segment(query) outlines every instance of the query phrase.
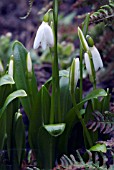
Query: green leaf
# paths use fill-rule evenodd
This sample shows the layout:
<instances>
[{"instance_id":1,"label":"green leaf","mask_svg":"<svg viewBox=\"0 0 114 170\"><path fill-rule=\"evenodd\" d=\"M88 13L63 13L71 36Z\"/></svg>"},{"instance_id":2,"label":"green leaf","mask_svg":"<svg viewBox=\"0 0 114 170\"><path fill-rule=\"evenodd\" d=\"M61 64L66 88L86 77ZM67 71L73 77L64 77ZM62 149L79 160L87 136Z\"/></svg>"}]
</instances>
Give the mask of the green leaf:
<instances>
[{"instance_id":1,"label":"green leaf","mask_svg":"<svg viewBox=\"0 0 114 170\"><path fill-rule=\"evenodd\" d=\"M0 121L0 150L3 150L4 146L4 143L7 136L6 133L6 113L5 113L1 116Z\"/></svg>"},{"instance_id":2,"label":"green leaf","mask_svg":"<svg viewBox=\"0 0 114 170\"><path fill-rule=\"evenodd\" d=\"M23 45L20 42L16 41L15 42L13 45L14 64L14 78L16 85L17 89L22 89L26 91L27 95L27 97L22 99L21 98L21 102L28 117L30 119L31 114L33 113L37 114L36 113L38 110L38 99L37 101L38 92L36 79L33 71L30 79L27 75L27 66L26 61L28 52L27 51Z\"/></svg>"},{"instance_id":3,"label":"green leaf","mask_svg":"<svg viewBox=\"0 0 114 170\"><path fill-rule=\"evenodd\" d=\"M65 123L61 123L59 124L54 124L44 125L44 127L51 136L56 137L62 134L65 128Z\"/></svg>"},{"instance_id":4,"label":"green leaf","mask_svg":"<svg viewBox=\"0 0 114 170\"><path fill-rule=\"evenodd\" d=\"M86 125L90 120L94 120L94 117L92 113L93 111L92 101L90 101L92 100L88 101L85 112L84 117L84 121ZM98 131L93 132L93 131L88 129L90 136L92 140L92 143L96 143L94 142L98 141ZM89 148L90 146L88 143L88 141L85 133L84 132L83 130L84 137L84 141L86 148Z\"/></svg>"},{"instance_id":5,"label":"green leaf","mask_svg":"<svg viewBox=\"0 0 114 170\"><path fill-rule=\"evenodd\" d=\"M72 104L71 97L69 89L69 78L65 77L61 77L60 82L60 99L61 109L62 121L64 122L65 117L67 112L72 108Z\"/></svg>"},{"instance_id":6,"label":"green leaf","mask_svg":"<svg viewBox=\"0 0 114 170\"><path fill-rule=\"evenodd\" d=\"M50 112L51 102L51 98L49 93L46 87L43 85L41 89L41 94L42 92L41 97L41 102L42 112L44 124L49 124L50 118Z\"/></svg>"},{"instance_id":7,"label":"green leaf","mask_svg":"<svg viewBox=\"0 0 114 170\"><path fill-rule=\"evenodd\" d=\"M56 160L55 153L56 152L55 149L56 145L55 145L58 138L56 136L56 138L50 135L44 127L42 126L39 130L39 132L37 136L36 137L37 142L38 140L39 148L39 154L37 154L37 158L38 156L41 160L41 166L39 163L38 165L40 169L46 169L44 170L52 169L53 166L54 168L55 158Z\"/></svg>"},{"instance_id":8,"label":"green leaf","mask_svg":"<svg viewBox=\"0 0 114 170\"><path fill-rule=\"evenodd\" d=\"M19 90L15 91L9 95L6 99L4 104L1 110L0 111L0 119L2 115L5 110L10 102L11 102L15 99L19 97L26 97L27 95L25 91L23 90Z\"/></svg>"},{"instance_id":9,"label":"green leaf","mask_svg":"<svg viewBox=\"0 0 114 170\"><path fill-rule=\"evenodd\" d=\"M98 144L100 143L97 144L93 146L88 150L93 151L94 151L106 153L107 151L106 145L104 144Z\"/></svg>"},{"instance_id":10,"label":"green leaf","mask_svg":"<svg viewBox=\"0 0 114 170\"><path fill-rule=\"evenodd\" d=\"M18 163L20 165L22 160L23 160L25 145L25 131L24 124L22 118L22 114L20 114L19 112L15 114L15 118L16 116L15 121L16 121L15 124L15 131L14 129L15 134L14 132L15 137L15 141L17 153Z\"/></svg>"},{"instance_id":11,"label":"green leaf","mask_svg":"<svg viewBox=\"0 0 114 170\"><path fill-rule=\"evenodd\" d=\"M0 78L0 86L2 86L8 84L15 84L15 83L12 76L11 76L7 74L8 75L5 75L1 77Z\"/></svg>"},{"instance_id":12,"label":"green leaf","mask_svg":"<svg viewBox=\"0 0 114 170\"><path fill-rule=\"evenodd\" d=\"M107 92L103 89L96 89L94 90L87 95L79 104L78 102L78 106L82 106L83 104L89 100L100 97L107 96Z\"/></svg>"},{"instance_id":13,"label":"green leaf","mask_svg":"<svg viewBox=\"0 0 114 170\"><path fill-rule=\"evenodd\" d=\"M110 95L109 90L107 90L107 96L104 97L101 102L102 104L102 113L105 111L110 110L110 105L111 93Z\"/></svg>"}]
</instances>

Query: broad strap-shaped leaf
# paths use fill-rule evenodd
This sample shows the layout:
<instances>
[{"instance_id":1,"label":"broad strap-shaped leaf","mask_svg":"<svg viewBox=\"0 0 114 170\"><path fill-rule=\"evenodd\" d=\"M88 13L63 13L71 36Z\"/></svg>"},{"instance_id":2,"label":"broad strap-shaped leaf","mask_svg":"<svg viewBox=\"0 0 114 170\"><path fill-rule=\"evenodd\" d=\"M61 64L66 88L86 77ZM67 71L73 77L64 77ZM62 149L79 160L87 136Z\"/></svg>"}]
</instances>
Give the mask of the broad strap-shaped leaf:
<instances>
[{"instance_id":1,"label":"broad strap-shaped leaf","mask_svg":"<svg viewBox=\"0 0 114 170\"><path fill-rule=\"evenodd\" d=\"M1 116L0 121L0 150L3 150L4 146L4 144L6 137L6 113L5 113Z\"/></svg>"},{"instance_id":2,"label":"broad strap-shaped leaf","mask_svg":"<svg viewBox=\"0 0 114 170\"><path fill-rule=\"evenodd\" d=\"M45 123L49 123L50 117L50 103L51 101L49 93L46 88L47 87L43 86L42 87L38 93L38 102L37 106L38 108L37 112L33 113L31 116L29 128L29 142L32 149L34 150L37 161L39 165L40 168L41 161L40 150L39 141L41 137L39 136L39 132L44 122ZM36 136L37 138L34 137ZM45 140L46 142L46 139Z\"/></svg>"},{"instance_id":3,"label":"broad strap-shaped leaf","mask_svg":"<svg viewBox=\"0 0 114 170\"><path fill-rule=\"evenodd\" d=\"M63 122L67 113L72 107L72 103L69 89L69 78L65 77L61 77L60 82L60 100L61 110L62 120Z\"/></svg>"},{"instance_id":4,"label":"broad strap-shaped leaf","mask_svg":"<svg viewBox=\"0 0 114 170\"><path fill-rule=\"evenodd\" d=\"M12 76L11 76L7 74L1 77L0 78L0 86L6 85L9 84L15 84L15 83Z\"/></svg>"},{"instance_id":5,"label":"broad strap-shaped leaf","mask_svg":"<svg viewBox=\"0 0 114 170\"><path fill-rule=\"evenodd\" d=\"M36 156L37 159L38 157L38 161L40 157L41 161L41 164L38 165L40 169L46 169L44 170L52 169L53 166L54 168L55 159L56 159L55 155L56 151L55 150L56 142L58 138L59 137L54 138L56 137L51 136L43 126L39 129L38 137L37 135L36 138L36 139L39 145L39 155Z\"/></svg>"},{"instance_id":6,"label":"broad strap-shaped leaf","mask_svg":"<svg viewBox=\"0 0 114 170\"><path fill-rule=\"evenodd\" d=\"M89 100L100 97L107 96L107 92L103 89L96 89L94 90L87 95L79 104L78 102L78 106L81 106L82 105Z\"/></svg>"},{"instance_id":7,"label":"broad strap-shaped leaf","mask_svg":"<svg viewBox=\"0 0 114 170\"><path fill-rule=\"evenodd\" d=\"M92 113L93 111L93 107L92 102L90 99L87 104L84 116L84 120L85 124L87 124L89 120L94 120L94 117ZM98 142L98 132L97 131L93 133L93 131L88 129L89 134L91 138L93 145L97 140ZM86 148L89 148L90 146L88 143L88 141L86 137L86 135L83 130L84 141Z\"/></svg>"},{"instance_id":8,"label":"broad strap-shaped leaf","mask_svg":"<svg viewBox=\"0 0 114 170\"><path fill-rule=\"evenodd\" d=\"M0 111L0 119L2 115L5 110L10 102L11 102L15 99L21 97L26 97L27 95L25 91L23 90L19 90L15 91L9 95L6 99L4 104Z\"/></svg>"},{"instance_id":9,"label":"broad strap-shaped leaf","mask_svg":"<svg viewBox=\"0 0 114 170\"><path fill-rule=\"evenodd\" d=\"M21 114L17 112L15 115L15 128L14 133L16 148L17 152L18 164L20 165L22 160L23 160L25 145L25 131L24 124L22 118L22 114Z\"/></svg>"},{"instance_id":10,"label":"broad strap-shaped leaf","mask_svg":"<svg viewBox=\"0 0 114 170\"><path fill-rule=\"evenodd\" d=\"M14 64L14 78L16 85L17 89L21 89L25 90L27 94L27 98L21 99L21 102L28 117L29 119L32 113L35 113L35 115L38 109L37 105L38 101L37 98L38 92L36 80L33 69L32 72L31 76L29 79L27 72L27 55L28 53L24 46L19 42L17 40L13 45Z\"/></svg>"},{"instance_id":11,"label":"broad strap-shaped leaf","mask_svg":"<svg viewBox=\"0 0 114 170\"><path fill-rule=\"evenodd\" d=\"M44 125L44 127L51 136L56 137L61 135L64 131L65 127L65 123L61 123L57 124L54 124Z\"/></svg>"},{"instance_id":12,"label":"broad strap-shaped leaf","mask_svg":"<svg viewBox=\"0 0 114 170\"><path fill-rule=\"evenodd\" d=\"M44 124L49 124L50 120L50 114L51 102L51 98L49 93L46 87L43 85L41 89L41 100L42 114L43 120L42 120Z\"/></svg>"}]
</instances>

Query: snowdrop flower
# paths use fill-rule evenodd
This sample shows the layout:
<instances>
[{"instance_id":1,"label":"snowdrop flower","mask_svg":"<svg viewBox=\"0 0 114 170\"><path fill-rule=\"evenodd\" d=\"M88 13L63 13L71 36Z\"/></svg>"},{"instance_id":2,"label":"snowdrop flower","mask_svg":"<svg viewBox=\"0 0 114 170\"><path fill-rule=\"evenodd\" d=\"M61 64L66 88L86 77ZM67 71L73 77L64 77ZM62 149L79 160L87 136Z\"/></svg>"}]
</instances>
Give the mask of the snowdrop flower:
<instances>
[{"instance_id":1,"label":"snowdrop flower","mask_svg":"<svg viewBox=\"0 0 114 170\"><path fill-rule=\"evenodd\" d=\"M52 47L54 46L54 38L52 29L48 24L48 23L43 21L41 25L39 27L37 31L36 36L34 42L33 48L36 49L41 45L42 49L45 50L47 46Z\"/></svg>"},{"instance_id":2,"label":"snowdrop flower","mask_svg":"<svg viewBox=\"0 0 114 170\"><path fill-rule=\"evenodd\" d=\"M13 68L14 70L13 65L14 67L13 55L12 55L10 60L8 70L8 74L13 77Z\"/></svg>"},{"instance_id":3,"label":"snowdrop flower","mask_svg":"<svg viewBox=\"0 0 114 170\"><path fill-rule=\"evenodd\" d=\"M93 64L94 64L95 71L98 71L98 69L103 67L103 63L99 52L95 46L93 45L94 46L89 48L89 49L92 55ZM85 53L84 56L86 67L86 68L88 72L88 74L92 75L91 64L90 66L90 61L88 53Z\"/></svg>"},{"instance_id":4,"label":"snowdrop flower","mask_svg":"<svg viewBox=\"0 0 114 170\"><path fill-rule=\"evenodd\" d=\"M74 92L78 82L79 76L79 58L76 58L75 60L74 58L71 66L69 78L70 78L69 81L69 85L71 94L73 92Z\"/></svg>"},{"instance_id":5,"label":"snowdrop flower","mask_svg":"<svg viewBox=\"0 0 114 170\"><path fill-rule=\"evenodd\" d=\"M32 71L32 63L30 55L30 52L28 52L27 57L27 70L30 74Z\"/></svg>"}]
</instances>

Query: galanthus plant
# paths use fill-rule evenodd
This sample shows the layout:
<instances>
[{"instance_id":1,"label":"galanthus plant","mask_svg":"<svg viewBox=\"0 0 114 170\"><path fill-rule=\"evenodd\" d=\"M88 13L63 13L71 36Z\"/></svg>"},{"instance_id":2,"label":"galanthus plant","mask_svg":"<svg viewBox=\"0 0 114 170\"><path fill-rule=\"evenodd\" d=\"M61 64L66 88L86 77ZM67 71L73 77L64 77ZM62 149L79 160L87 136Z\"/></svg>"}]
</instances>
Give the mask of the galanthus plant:
<instances>
[{"instance_id":1,"label":"galanthus plant","mask_svg":"<svg viewBox=\"0 0 114 170\"><path fill-rule=\"evenodd\" d=\"M96 83L96 71L104 66L100 55L98 51L93 42L92 38L87 36L90 14L87 14L86 18L82 25L82 29L78 28L78 33L80 41L80 57L73 59L70 69L64 70L59 71L58 62L58 47L57 49L58 37L57 35L58 31L58 0L53 0L53 17L50 17L50 9L45 15L41 25L40 25L36 34L33 46L35 50L41 45L42 49L50 48L50 54L52 58L52 77L38 90L30 53L19 41L15 41L13 45L13 54L10 59L8 72L7 76L4 72L3 66L0 64L0 75L2 75L1 79L4 84L0 85L1 86L5 84L11 84L10 88L11 92L15 89L17 90L16 94L14 92L12 97L12 92L10 95L11 100L6 99L4 106L2 103L1 116L4 115L4 111L7 105L7 101L10 101L17 97L25 97L20 99L20 101L28 118L29 122L29 132L28 132L30 148L31 148L36 158L38 167L41 169L52 169L55 165L56 160L59 159L62 154L68 154L68 149L69 139L71 135L73 127L79 122L82 129L81 134L83 134L85 148L90 149L95 143L98 139L98 131L94 132L94 136L92 131L87 129L86 124L89 120L93 118L92 111L99 110L102 114L105 110L109 110L109 93L102 89L97 88ZM86 66L87 71L90 75L90 79L93 85L93 89L83 98L83 67ZM17 137L15 143L20 146L24 144L24 136L22 135L20 140L21 144L17 142ZM18 106L13 112L16 110L16 118L21 115ZM21 162L23 153L19 153L18 158L18 162ZM5 76L11 81L6 81ZM20 89L23 89L20 96ZM8 146L11 146L9 142L8 141ZM15 82L15 86L11 85ZM2 145L4 147L4 140ZM49 91L51 86L51 92ZM76 139L75 144L78 139ZM12 118L10 121L12 122ZM19 126L17 129L19 130Z\"/></svg>"}]
</instances>

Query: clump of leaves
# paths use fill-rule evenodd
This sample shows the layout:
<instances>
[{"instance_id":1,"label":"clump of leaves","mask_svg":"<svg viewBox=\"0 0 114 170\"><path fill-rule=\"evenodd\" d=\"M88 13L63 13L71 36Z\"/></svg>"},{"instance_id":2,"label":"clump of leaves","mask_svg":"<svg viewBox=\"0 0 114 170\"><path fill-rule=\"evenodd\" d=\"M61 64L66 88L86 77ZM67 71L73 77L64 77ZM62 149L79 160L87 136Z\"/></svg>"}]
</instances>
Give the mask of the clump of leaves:
<instances>
[{"instance_id":1,"label":"clump of leaves","mask_svg":"<svg viewBox=\"0 0 114 170\"><path fill-rule=\"evenodd\" d=\"M107 111L105 111L102 115L99 111L95 111L93 114L95 119L94 120L90 120L87 126L88 126L88 128L93 130L93 132L94 132L99 129L100 129L100 133L102 132L104 134L110 134L108 133L113 134L114 132L114 114Z\"/></svg>"}]
</instances>

